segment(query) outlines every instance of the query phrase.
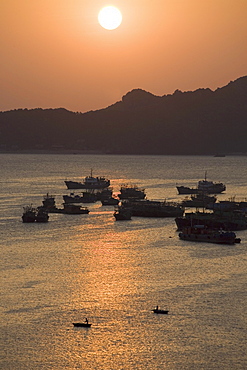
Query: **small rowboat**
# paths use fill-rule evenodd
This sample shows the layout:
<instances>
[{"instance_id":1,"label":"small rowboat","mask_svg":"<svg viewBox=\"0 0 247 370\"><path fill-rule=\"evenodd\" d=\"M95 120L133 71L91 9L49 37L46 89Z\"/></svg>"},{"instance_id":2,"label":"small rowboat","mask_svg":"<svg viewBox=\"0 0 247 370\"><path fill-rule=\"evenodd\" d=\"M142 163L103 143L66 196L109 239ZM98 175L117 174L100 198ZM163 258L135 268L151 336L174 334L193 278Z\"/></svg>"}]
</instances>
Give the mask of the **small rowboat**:
<instances>
[{"instance_id":1,"label":"small rowboat","mask_svg":"<svg viewBox=\"0 0 247 370\"><path fill-rule=\"evenodd\" d=\"M152 310L154 311L153 312L157 314L168 314L169 311L168 310L164 310L156 308Z\"/></svg>"},{"instance_id":2,"label":"small rowboat","mask_svg":"<svg viewBox=\"0 0 247 370\"><path fill-rule=\"evenodd\" d=\"M91 327L91 323L85 323L87 322L83 323L73 323L74 327Z\"/></svg>"}]
</instances>

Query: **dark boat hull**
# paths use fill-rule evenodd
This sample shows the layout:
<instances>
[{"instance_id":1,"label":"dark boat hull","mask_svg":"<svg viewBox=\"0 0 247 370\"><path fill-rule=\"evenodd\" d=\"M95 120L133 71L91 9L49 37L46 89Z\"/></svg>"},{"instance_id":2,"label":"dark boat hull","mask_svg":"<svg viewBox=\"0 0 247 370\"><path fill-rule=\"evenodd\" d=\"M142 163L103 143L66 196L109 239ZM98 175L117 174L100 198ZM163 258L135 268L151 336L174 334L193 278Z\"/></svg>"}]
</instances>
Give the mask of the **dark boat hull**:
<instances>
[{"instance_id":1,"label":"dark boat hull","mask_svg":"<svg viewBox=\"0 0 247 370\"><path fill-rule=\"evenodd\" d=\"M91 324L89 323L73 323L74 327L91 327Z\"/></svg>"},{"instance_id":2,"label":"dark boat hull","mask_svg":"<svg viewBox=\"0 0 247 370\"><path fill-rule=\"evenodd\" d=\"M152 209L133 209L133 216L142 217L164 218L168 218L170 217L174 218L175 217L179 217L183 215L184 211L181 209L156 209L158 210Z\"/></svg>"},{"instance_id":3,"label":"dark boat hull","mask_svg":"<svg viewBox=\"0 0 247 370\"><path fill-rule=\"evenodd\" d=\"M110 180L106 180L104 181L99 181L99 182L94 184L86 183L71 181L65 181L65 183L68 189L102 189L106 188L110 186Z\"/></svg>"},{"instance_id":4,"label":"dark boat hull","mask_svg":"<svg viewBox=\"0 0 247 370\"><path fill-rule=\"evenodd\" d=\"M186 241L197 242L202 242L218 244L227 244L231 245L237 243L241 242L240 241L238 238L237 240L235 235L202 235L192 234L188 235L181 232L180 234L179 232L179 238Z\"/></svg>"},{"instance_id":5,"label":"dark boat hull","mask_svg":"<svg viewBox=\"0 0 247 370\"><path fill-rule=\"evenodd\" d=\"M117 222L118 221L131 220L131 215L130 213L126 213L120 212L121 213L116 212L115 211L114 216Z\"/></svg>"},{"instance_id":6,"label":"dark boat hull","mask_svg":"<svg viewBox=\"0 0 247 370\"><path fill-rule=\"evenodd\" d=\"M177 186L178 193L181 194L198 194L204 192L208 194L219 194L226 190L226 188L223 184L222 186L216 186L208 187L202 188L204 187L198 188L193 188L182 186Z\"/></svg>"},{"instance_id":7,"label":"dark boat hull","mask_svg":"<svg viewBox=\"0 0 247 370\"><path fill-rule=\"evenodd\" d=\"M29 216L23 215L22 218L23 223L34 223L36 220L35 216L33 217L34 216Z\"/></svg>"},{"instance_id":8,"label":"dark boat hull","mask_svg":"<svg viewBox=\"0 0 247 370\"><path fill-rule=\"evenodd\" d=\"M205 226L209 228L220 229L227 231L227 230L236 231L243 230L247 229L247 221L243 220L236 221L224 218L221 218L213 215L203 214L202 213L197 216L195 213L192 217L188 216L180 217L176 217L175 220L177 227L178 230L182 230L185 227L200 225L201 225Z\"/></svg>"},{"instance_id":9,"label":"dark boat hull","mask_svg":"<svg viewBox=\"0 0 247 370\"><path fill-rule=\"evenodd\" d=\"M154 309L153 308L153 312L156 314L168 314L169 311L168 310Z\"/></svg>"},{"instance_id":10,"label":"dark boat hull","mask_svg":"<svg viewBox=\"0 0 247 370\"><path fill-rule=\"evenodd\" d=\"M122 186L120 190L119 198L122 200L127 199L145 199L146 195L145 193L145 189L139 189L138 187L134 186Z\"/></svg>"},{"instance_id":11,"label":"dark boat hull","mask_svg":"<svg viewBox=\"0 0 247 370\"><path fill-rule=\"evenodd\" d=\"M101 201L102 205L117 205L119 204L119 200L115 198L105 198L107 199L102 199Z\"/></svg>"},{"instance_id":12,"label":"dark boat hull","mask_svg":"<svg viewBox=\"0 0 247 370\"><path fill-rule=\"evenodd\" d=\"M193 194L198 194L199 192L199 190L195 188L191 188L183 186L177 186L178 193L181 194L186 194L184 195Z\"/></svg>"},{"instance_id":13,"label":"dark boat hull","mask_svg":"<svg viewBox=\"0 0 247 370\"><path fill-rule=\"evenodd\" d=\"M144 217L152 217L156 218L171 217L178 217L182 216L184 212L184 208L181 206L177 204L169 204L168 202L164 202L144 200L137 200L135 201L127 201L127 203L124 203L124 206L131 207L133 216Z\"/></svg>"}]
</instances>

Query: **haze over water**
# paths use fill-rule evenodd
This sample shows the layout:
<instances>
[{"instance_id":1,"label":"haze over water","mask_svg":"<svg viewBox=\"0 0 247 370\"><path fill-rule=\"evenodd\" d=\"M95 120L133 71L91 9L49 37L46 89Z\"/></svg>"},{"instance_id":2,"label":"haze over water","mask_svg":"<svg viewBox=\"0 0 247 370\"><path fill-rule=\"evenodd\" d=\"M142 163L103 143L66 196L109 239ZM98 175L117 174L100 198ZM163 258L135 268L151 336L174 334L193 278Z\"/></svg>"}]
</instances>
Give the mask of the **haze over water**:
<instances>
[{"instance_id":1,"label":"haze over water","mask_svg":"<svg viewBox=\"0 0 247 370\"><path fill-rule=\"evenodd\" d=\"M51 214L47 224L24 224L21 219L23 207L31 203L35 206L41 205L43 197L47 192L55 196L57 206L61 207L62 195L68 194L64 180L81 180L90 173L92 167L94 176L105 176L110 179L116 193L124 182L135 184L146 189L148 199L183 200L177 193L175 184L193 186L207 174L208 180L226 183L226 193L218 196L219 201L235 196L238 201L247 198L247 157L218 158L206 156L121 156L0 154L1 176L0 196L1 268L1 329L2 349L0 367L5 370L48 369L142 370L147 369L212 369L247 369L246 342L246 270L247 230L236 232L242 243L233 246L180 241L173 218L148 218L132 217L131 221L115 222L112 206L102 206L100 202L87 205L90 211L89 215L73 215ZM91 328L74 328L72 322L84 321L86 316L92 324ZM168 315L154 315L151 310L157 305L170 311Z\"/></svg>"}]
</instances>

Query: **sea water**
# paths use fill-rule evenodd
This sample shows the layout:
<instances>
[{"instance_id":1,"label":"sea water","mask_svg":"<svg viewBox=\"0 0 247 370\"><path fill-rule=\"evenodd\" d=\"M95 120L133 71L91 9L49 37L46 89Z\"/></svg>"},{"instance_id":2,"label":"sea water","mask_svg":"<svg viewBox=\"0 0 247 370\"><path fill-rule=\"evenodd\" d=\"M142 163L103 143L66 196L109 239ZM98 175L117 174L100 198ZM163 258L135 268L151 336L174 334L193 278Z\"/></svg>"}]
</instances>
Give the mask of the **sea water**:
<instances>
[{"instance_id":1,"label":"sea water","mask_svg":"<svg viewBox=\"0 0 247 370\"><path fill-rule=\"evenodd\" d=\"M179 240L174 218L148 218L134 217L129 221L114 221L114 206L102 206L100 202L86 204L91 212L87 215L50 214L49 222L42 224L24 224L21 219L24 205L40 206L46 193L54 195L57 206L61 207L63 195L68 194L64 180L80 181L93 170L93 175L109 177L114 193L119 192L121 184L133 184L146 189L147 199L181 201L185 197L177 194L176 185L194 186L207 174L208 180L226 183L226 192L217 196L220 201L232 198L243 200L247 198L247 157L241 156L211 157L207 156L149 156L0 154L1 176L0 184L1 280L1 353L0 368L5 370L68 369L122 370L167 369L215 369L234 370L247 368L246 343L246 324L247 230L236 232L241 239L241 244L223 245L187 242ZM73 322L84 321L86 317L92 324L91 328L73 328ZM170 311L168 315L155 315L151 310L157 305Z\"/></svg>"}]
</instances>

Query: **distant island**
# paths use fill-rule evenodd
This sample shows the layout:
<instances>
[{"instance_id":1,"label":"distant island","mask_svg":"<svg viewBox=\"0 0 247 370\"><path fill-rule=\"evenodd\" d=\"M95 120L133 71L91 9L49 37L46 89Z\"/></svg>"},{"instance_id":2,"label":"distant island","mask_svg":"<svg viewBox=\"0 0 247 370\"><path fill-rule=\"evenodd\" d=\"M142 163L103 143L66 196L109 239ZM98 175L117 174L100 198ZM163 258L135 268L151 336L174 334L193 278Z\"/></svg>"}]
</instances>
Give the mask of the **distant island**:
<instances>
[{"instance_id":1,"label":"distant island","mask_svg":"<svg viewBox=\"0 0 247 370\"><path fill-rule=\"evenodd\" d=\"M156 96L141 89L134 89L123 96L122 100L104 109L84 113L72 112L62 108L54 109L18 109L4 112L0 112L0 152L67 153L127 154L150 155L206 155L247 153L247 76L244 76L214 91L207 88L184 92L177 90L172 95Z\"/></svg>"}]
</instances>

